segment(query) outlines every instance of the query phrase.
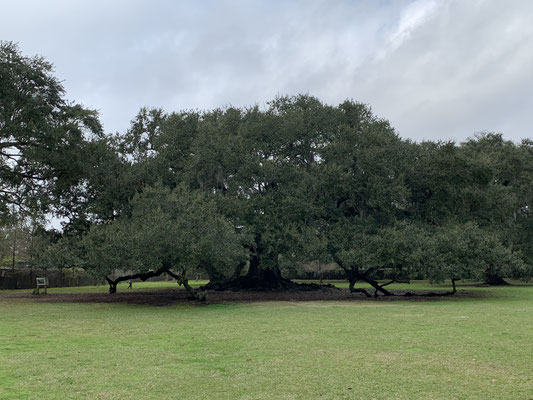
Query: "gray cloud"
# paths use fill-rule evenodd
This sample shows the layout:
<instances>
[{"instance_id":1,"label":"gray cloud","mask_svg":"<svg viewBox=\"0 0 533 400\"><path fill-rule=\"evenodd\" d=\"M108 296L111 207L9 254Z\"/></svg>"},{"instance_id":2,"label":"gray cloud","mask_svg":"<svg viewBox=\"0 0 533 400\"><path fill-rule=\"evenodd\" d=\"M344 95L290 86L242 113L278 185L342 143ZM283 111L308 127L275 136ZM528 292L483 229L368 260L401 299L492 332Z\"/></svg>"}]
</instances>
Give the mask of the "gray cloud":
<instances>
[{"instance_id":1,"label":"gray cloud","mask_svg":"<svg viewBox=\"0 0 533 400\"><path fill-rule=\"evenodd\" d=\"M168 111L236 105L261 104L279 94L308 93L334 105L348 98L369 103L378 115L390 120L401 136L416 139L463 139L480 130L502 131L507 138L515 140L533 136L530 131L532 124L533 49L529 44L533 38L533 3L528 0L501 0L327 1L170 1L39 1L20 0L2 2L0 16L0 39L18 41L25 54L42 54L56 65L56 75L64 81L68 98L100 110L107 131L124 131L141 106L159 106Z\"/></svg>"}]
</instances>

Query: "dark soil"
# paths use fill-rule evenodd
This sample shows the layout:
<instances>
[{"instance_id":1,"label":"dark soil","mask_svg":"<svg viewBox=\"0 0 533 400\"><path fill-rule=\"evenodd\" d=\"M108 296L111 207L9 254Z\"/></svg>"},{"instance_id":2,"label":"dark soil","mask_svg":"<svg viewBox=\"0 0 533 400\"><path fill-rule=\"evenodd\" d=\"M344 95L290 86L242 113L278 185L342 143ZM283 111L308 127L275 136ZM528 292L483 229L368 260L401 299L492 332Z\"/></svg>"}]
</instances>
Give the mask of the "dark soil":
<instances>
[{"instance_id":1,"label":"dark soil","mask_svg":"<svg viewBox=\"0 0 533 400\"><path fill-rule=\"evenodd\" d=\"M484 293L479 292L459 291L453 296L441 297L424 297L429 292L421 291L409 291L418 295L414 297L392 296L380 296L376 298L368 298L360 293L351 293L346 289L327 288L315 290L253 291L207 291L207 299L203 302L187 300L187 292L181 288L171 289L146 290L119 292L114 294L102 293L55 293L52 287L47 295L33 295L27 292L13 292L3 295L0 291L0 299L9 301L26 300L41 302L105 303L114 303L159 306L165 306L179 304L202 305L225 303L245 303L275 301L437 301L442 299L459 298L476 298L483 297ZM398 296L408 291L390 290Z\"/></svg>"}]
</instances>

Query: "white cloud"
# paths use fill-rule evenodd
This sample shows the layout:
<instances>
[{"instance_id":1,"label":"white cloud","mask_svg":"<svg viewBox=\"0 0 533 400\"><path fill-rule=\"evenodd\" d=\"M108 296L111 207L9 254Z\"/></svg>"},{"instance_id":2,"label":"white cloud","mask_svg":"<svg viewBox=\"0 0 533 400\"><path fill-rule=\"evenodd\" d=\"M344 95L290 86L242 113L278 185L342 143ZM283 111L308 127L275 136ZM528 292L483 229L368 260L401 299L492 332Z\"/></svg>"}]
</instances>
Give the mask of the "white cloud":
<instances>
[{"instance_id":1,"label":"white cloud","mask_svg":"<svg viewBox=\"0 0 533 400\"><path fill-rule=\"evenodd\" d=\"M419 27L434 17L439 7L444 3L440 3L435 0L417 0L405 7L400 14L399 20L396 29L391 33L387 39L387 46L389 51L393 51L399 47L400 47L403 42L409 39L413 32ZM384 54L379 58L382 58L386 55Z\"/></svg>"},{"instance_id":2,"label":"white cloud","mask_svg":"<svg viewBox=\"0 0 533 400\"><path fill-rule=\"evenodd\" d=\"M38 1L3 1L0 34L3 39L18 41L25 54L41 53L55 63L58 77L64 79L68 97L100 110L107 131L124 131L140 106L159 106L169 110L263 103L278 94L310 93L329 103L337 103L349 98L369 103L380 116L390 119L402 136L417 139L454 138L460 140L480 130L503 131L507 138L531 137L533 98L529 95L533 89L533 48L529 45L533 38L533 3L528 0L444 0L352 1L298 0L293 2L232 0L199 2L162 0L156 1Z\"/></svg>"}]
</instances>

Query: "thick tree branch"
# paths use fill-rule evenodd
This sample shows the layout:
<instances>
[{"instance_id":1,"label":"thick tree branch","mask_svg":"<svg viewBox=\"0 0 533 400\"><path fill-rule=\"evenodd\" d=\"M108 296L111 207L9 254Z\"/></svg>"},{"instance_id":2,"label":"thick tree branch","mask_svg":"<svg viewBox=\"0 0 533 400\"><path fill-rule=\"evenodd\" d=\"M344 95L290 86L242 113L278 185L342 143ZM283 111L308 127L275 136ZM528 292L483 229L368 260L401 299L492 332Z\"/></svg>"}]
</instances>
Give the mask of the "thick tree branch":
<instances>
[{"instance_id":1,"label":"thick tree branch","mask_svg":"<svg viewBox=\"0 0 533 400\"><path fill-rule=\"evenodd\" d=\"M140 279L145 282L146 280L153 277L158 276L168 271L169 267L164 266L155 271L149 271L145 273L139 273L122 276L117 278L113 280L107 276L105 278L110 286L109 293L111 294L116 292L116 287L118 283L132 279Z\"/></svg>"}]
</instances>

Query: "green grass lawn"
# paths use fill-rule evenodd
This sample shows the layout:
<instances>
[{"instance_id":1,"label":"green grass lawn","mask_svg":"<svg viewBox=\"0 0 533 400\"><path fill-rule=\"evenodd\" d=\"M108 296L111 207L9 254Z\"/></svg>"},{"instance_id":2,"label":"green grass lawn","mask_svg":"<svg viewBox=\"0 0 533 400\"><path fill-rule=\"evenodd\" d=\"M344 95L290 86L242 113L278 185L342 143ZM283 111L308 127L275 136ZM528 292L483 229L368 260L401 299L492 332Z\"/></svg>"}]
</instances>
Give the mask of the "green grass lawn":
<instances>
[{"instance_id":1,"label":"green grass lawn","mask_svg":"<svg viewBox=\"0 0 533 400\"><path fill-rule=\"evenodd\" d=\"M40 296L30 300L8 298L12 291L0 292L0 399L398 399L533 399L533 286L486 288L459 287L484 293L484 297L420 301L282 302L225 304L203 306L195 304L161 307L119 304L42 302ZM55 292L106 291L106 286L97 287L50 289ZM134 283L134 290L155 289L176 283ZM424 289L427 283L416 283L395 288ZM118 291L127 290L124 283Z\"/></svg>"}]
</instances>

